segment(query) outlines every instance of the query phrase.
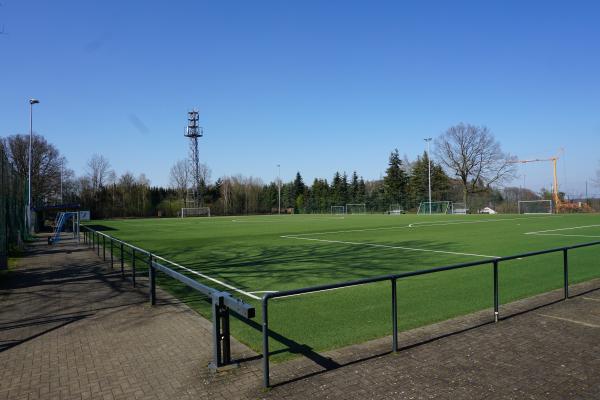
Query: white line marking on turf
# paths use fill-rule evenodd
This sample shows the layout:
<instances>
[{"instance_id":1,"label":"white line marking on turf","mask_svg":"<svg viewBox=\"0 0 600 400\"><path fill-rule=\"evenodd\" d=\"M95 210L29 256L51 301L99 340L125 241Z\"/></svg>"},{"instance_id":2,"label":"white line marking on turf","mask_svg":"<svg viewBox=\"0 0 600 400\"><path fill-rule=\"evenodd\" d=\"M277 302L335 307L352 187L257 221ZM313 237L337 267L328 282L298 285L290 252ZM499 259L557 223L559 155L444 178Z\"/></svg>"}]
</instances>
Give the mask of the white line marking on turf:
<instances>
[{"instance_id":1,"label":"white line marking on turf","mask_svg":"<svg viewBox=\"0 0 600 400\"><path fill-rule=\"evenodd\" d=\"M260 300L261 298L243 290L237 288L224 282L183 266L172 261L166 259L157 255L153 255L153 258L159 259L172 265L182 269L188 272L218 284L229 289L237 292L251 298L256 300Z\"/></svg>"},{"instance_id":2,"label":"white line marking on turf","mask_svg":"<svg viewBox=\"0 0 600 400\"><path fill-rule=\"evenodd\" d=\"M413 228L419 227L436 226L458 225L461 224L472 224L494 222L512 221L519 220L529 219L552 218L557 218L554 216L539 216L535 217L528 217L510 218L488 219L479 220L471 221L450 221L428 222L418 222L409 224L408 227Z\"/></svg>"},{"instance_id":3,"label":"white line marking on turf","mask_svg":"<svg viewBox=\"0 0 600 400\"><path fill-rule=\"evenodd\" d=\"M529 219L554 218L559 218L556 216L537 216L535 217L505 218L480 220L474 221L448 221L450 220L435 222L422 222L412 223L407 225L386 227L381 227L358 229L353 229L333 231L292 234L288 236L300 237L301 236L309 236L324 235L345 233L366 232L371 231L403 229L421 227L469 224L493 222L499 222L520 220Z\"/></svg>"},{"instance_id":4,"label":"white line marking on turf","mask_svg":"<svg viewBox=\"0 0 600 400\"><path fill-rule=\"evenodd\" d=\"M595 224L597 225L590 225L571 227L554 229L530 232L524 233L530 235L543 234L551 232L555 232L569 230L583 229L586 228L600 227L600 224ZM595 237L597 236L593 236L591 237Z\"/></svg>"},{"instance_id":5,"label":"white line marking on turf","mask_svg":"<svg viewBox=\"0 0 600 400\"><path fill-rule=\"evenodd\" d=\"M479 257L488 258L499 258L498 256L494 256L470 253L455 252L451 251L437 250L418 248L407 247L401 246L395 246L371 243L356 242L333 240L320 239L312 238L301 237L290 235L285 235L280 238L303 240L329 243L344 244L363 246L382 248L405 250L412 251L437 253L459 255Z\"/></svg>"},{"instance_id":6,"label":"white line marking on turf","mask_svg":"<svg viewBox=\"0 0 600 400\"><path fill-rule=\"evenodd\" d=\"M593 324L581 321L555 316L543 314L537 314L544 317L551 318L564 321L573 323L593 328L600 328L600 325Z\"/></svg>"},{"instance_id":7,"label":"white line marking on turf","mask_svg":"<svg viewBox=\"0 0 600 400\"><path fill-rule=\"evenodd\" d=\"M587 235L569 234L549 233L527 233L525 234L529 234L537 236L552 236L571 237L579 237L596 238L600 238L600 236L596 235L597 236L591 235Z\"/></svg>"}]
</instances>

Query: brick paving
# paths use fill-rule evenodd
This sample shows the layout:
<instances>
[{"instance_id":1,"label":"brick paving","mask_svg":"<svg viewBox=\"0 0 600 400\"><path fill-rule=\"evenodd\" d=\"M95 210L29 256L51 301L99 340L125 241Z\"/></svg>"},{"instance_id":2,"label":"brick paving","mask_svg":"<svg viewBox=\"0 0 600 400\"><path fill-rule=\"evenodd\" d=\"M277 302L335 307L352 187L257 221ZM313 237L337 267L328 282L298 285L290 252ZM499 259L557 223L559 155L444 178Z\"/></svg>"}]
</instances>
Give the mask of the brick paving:
<instances>
[{"instance_id":1,"label":"brick paving","mask_svg":"<svg viewBox=\"0 0 600 400\"><path fill-rule=\"evenodd\" d=\"M50 248L41 240L32 246L30 253L0 286L0 399L315 399L591 399L600 398L600 289L600 281L591 281L571 288L577 295L564 302L559 291L503 306L501 316L512 316L494 324L489 310L402 333L398 338L403 350L390 355L390 337L325 353L323 359L331 359L328 370L305 358L272 365L272 389L263 392L260 359L249 349L234 340L232 351L235 357L251 359L239 368L225 373L211 374L206 367L211 354L210 322L159 290L159 303L155 308L148 305L146 287L135 288L84 246L65 243Z\"/></svg>"}]
</instances>

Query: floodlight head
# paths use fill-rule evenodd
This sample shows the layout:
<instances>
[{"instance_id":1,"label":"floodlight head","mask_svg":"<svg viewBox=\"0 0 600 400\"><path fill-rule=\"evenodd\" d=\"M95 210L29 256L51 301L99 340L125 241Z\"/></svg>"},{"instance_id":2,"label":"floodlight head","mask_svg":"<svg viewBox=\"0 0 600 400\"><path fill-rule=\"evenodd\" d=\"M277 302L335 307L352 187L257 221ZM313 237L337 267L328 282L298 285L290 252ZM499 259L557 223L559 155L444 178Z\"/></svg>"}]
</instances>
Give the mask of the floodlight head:
<instances>
[{"instance_id":1,"label":"floodlight head","mask_svg":"<svg viewBox=\"0 0 600 400\"><path fill-rule=\"evenodd\" d=\"M29 102L31 105L36 104L40 103L39 102L39 100L35 99L30 99Z\"/></svg>"},{"instance_id":2,"label":"floodlight head","mask_svg":"<svg viewBox=\"0 0 600 400\"><path fill-rule=\"evenodd\" d=\"M424 141L428 142L432 140L431 136L430 138L425 138Z\"/></svg>"}]
</instances>

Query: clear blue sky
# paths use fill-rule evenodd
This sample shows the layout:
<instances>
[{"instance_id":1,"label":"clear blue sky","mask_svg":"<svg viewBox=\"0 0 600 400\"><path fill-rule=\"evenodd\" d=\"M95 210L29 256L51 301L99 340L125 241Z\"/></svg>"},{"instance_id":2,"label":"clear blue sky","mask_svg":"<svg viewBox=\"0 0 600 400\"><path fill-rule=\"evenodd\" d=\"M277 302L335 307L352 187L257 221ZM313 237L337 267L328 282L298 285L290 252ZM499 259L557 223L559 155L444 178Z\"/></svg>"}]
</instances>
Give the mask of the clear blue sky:
<instances>
[{"instance_id":1,"label":"clear blue sky","mask_svg":"<svg viewBox=\"0 0 600 400\"><path fill-rule=\"evenodd\" d=\"M585 180L594 176L600 155L600 3L553 1L394 2L306 1L45 1L1 0L0 25L6 34L0 35L0 136L28 131L28 97L41 99L35 110L35 129L60 148L76 172L82 174L86 161L95 151L107 157L117 172L145 173L154 184L168 184L168 170L175 160L187 157L187 144L182 135L188 109L197 106L206 134L201 141L201 158L211 166L214 177L239 173L273 180L280 162L283 177L290 180L298 169L309 183L315 176L331 178L335 170L357 171L367 179L378 178L385 168L389 151L396 147L411 159L424 150L423 137L436 136L458 121L488 125L506 150L520 157L548 157L564 146L566 163L560 167L560 179L568 191L583 192ZM536 189L551 184L550 165L530 166L526 170L526 186Z\"/></svg>"}]
</instances>

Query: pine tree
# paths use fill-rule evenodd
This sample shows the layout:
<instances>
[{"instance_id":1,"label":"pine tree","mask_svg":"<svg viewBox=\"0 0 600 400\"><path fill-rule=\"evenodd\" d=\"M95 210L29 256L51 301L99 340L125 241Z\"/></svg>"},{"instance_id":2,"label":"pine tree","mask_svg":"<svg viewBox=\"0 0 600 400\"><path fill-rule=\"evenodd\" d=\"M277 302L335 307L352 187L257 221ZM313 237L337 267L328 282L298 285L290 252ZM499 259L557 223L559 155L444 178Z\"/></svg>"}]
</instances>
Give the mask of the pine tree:
<instances>
[{"instance_id":1,"label":"pine tree","mask_svg":"<svg viewBox=\"0 0 600 400\"><path fill-rule=\"evenodd\" d=\"M384 179L384 191L385 199L390 203L397 203L406 207L407 203L407 192L408 178L403 168L403 164L401 158L400 158L398 149L391 152L388 165Z\"/></svg>"},{"instance_id":2,"label":"pine tree","mask_svg":"<svg viewBox=\"0 0 600 400\"><path fill-rule=\"evenodd\" d=\"M352 175L350 187L350 192L349 199L350 197L350 202L354 203L358 203L359 201L358 197L359 189L359 181L358 176L356 171L354 171Z\"/></svg>"}]
</instances>

